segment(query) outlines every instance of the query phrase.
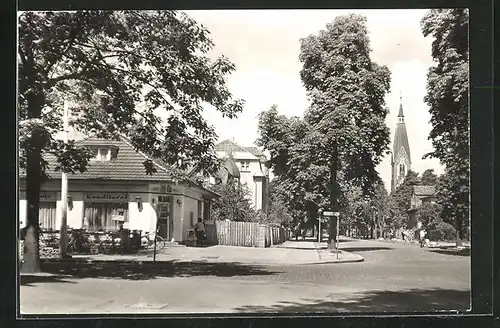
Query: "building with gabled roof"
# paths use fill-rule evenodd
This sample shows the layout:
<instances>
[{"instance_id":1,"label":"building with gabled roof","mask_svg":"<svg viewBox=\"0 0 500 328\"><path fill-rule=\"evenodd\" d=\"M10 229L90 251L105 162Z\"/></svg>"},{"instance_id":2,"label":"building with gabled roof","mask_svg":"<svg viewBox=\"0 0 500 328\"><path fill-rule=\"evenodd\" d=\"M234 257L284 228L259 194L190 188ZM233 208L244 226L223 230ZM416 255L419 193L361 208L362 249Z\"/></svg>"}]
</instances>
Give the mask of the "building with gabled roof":
<instances>
[{"instance_id":1,"label":"building with gabled roof","mask_svg":"<svg viewBox=\"0 0 500 328\"><path fill-rule=\"evenodd\" d=\"M119 140L109 140L90 138L76 142L80 145L88 147L95 151L95 157L91 159L86 172L82 173L68 174L68 226L74 228L87 227L89 231L113 230L118 227L118 221L123 221L128 229L154 232L158 222L159 234L169 240L174 239L178 241L186 240L198 216L209 221L211 202L219 195L200 185L175 168L134 149L130 141L124 137ZM42 228L59 230L61 221L61 171L55 171L57 164L56 156L45 154L44 158L48 164L44 180L41 185L40 208L40 220ZM26 222L25 174L21 171L20 214L20 222ZM147 174L143 162L150 159L155 169L155 173Z\"/></svg>"},{"instance_id":2,"label":"building with gabled roof","mask_svg":"<svg viewBox=\"0 0 500 328\"><path fill-rule=\"evenodd\" d=\"M412 228L420 228L422 224L418 221L417 214L417 210L422 206L429 204L435 203L436 199L436 187L432 185L415 185L413 187L412 194L410 200L410 209L408 209L409 221L408 225Z\"/></svg>"},{"instance_id":3,"label":"building with gabled roof","mask_svg":"<svg viewBox=\"0 0 500 328\"><path fill-rule=\"evenodd\" d=\"M250 189L251 202L256 210L267 211L269 194L269 169L266 165L267 159L264 153L258 148L254 146L248 147L244 147L231 140L227 139L216 144L215 148L218 156L223 159L231 159L236 165L239 172L239 181Z\"/></svg>"}]
</instances>

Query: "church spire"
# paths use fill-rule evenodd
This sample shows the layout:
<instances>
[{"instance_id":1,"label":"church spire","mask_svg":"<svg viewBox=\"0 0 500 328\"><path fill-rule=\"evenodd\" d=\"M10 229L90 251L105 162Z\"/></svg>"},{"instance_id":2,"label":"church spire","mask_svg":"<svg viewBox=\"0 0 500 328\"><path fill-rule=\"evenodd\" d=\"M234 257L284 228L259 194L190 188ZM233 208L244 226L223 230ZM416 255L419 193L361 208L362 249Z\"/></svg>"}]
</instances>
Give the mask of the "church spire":
<instances>
[{"instance_id":1,"label":"church spire","mask_svg":"<svg viewBox=\"0 0 500 328\"><path fill-rule=\"evenodd\" d=\"M392 177L391 190L394 191L403 181L407 173L411 168L411 158L409 145L407 132L404 119L401 90L400 93L400 103L398 117L398 123L396 127L394 138L393 150L392 173Z\"/></svg>"},{"instance_id":2,"label":"church spire","mask_svg":"<svg viewBox=\"0 0 500 328\"><path fill-rule=\"evenodd\" d=\"M402 94L400 90L400 101L399 112L398 117L404 117L403 111L402 100Z\"/></svg>"}]
</instances>

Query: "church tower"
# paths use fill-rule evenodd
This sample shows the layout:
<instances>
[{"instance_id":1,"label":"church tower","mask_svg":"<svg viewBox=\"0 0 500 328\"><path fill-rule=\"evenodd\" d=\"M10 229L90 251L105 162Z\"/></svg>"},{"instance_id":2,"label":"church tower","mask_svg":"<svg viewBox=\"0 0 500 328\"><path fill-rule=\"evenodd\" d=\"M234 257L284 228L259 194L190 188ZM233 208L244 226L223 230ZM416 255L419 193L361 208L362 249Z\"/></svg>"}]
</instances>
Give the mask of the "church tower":
<instances>
[{"instance_id":1,"label":"church tower","mask_svg":"<svg viewBox=\"0 0 500 328\"><path fill-rule=\"evenodd\" d=\"M395 132L392 155L391 161L392 171L391 192L393 191L403 182L406 175L411 168L411 162L410 151L407 132L404 119L403 109L402 102L402 98L400 94L400 104L398 116L398 120Z\"/></svg>"}]
</instances>

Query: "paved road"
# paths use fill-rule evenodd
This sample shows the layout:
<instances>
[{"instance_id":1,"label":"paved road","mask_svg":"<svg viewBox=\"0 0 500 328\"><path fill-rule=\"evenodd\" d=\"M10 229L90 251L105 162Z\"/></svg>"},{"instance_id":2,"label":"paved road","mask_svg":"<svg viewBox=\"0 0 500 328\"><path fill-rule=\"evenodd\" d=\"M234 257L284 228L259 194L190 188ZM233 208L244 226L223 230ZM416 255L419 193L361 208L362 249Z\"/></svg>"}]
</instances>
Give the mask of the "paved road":
<instances>
[{"instance_id":1,"label":"paved road","mask_svg":"<svg viewBox=\"0 0 500 328\"><path fill-rule=\"evenodd\" d=\"M291 266L260 266L200 263L170 265L145 269L126 267L110 269L91 267L64 271L65 277L28 277L23 279L21 289L21 305L23 313L101 313L160 312L164 313L197 312L333 312L356 311L368 312L377 311L407 311L464 310L469 307L470 273L469 257L439 253L409 245L377 241L346 240L340 245L344 250L362 255L366 261L359 263L330 264Z\"/></svg>"}]
</instances>

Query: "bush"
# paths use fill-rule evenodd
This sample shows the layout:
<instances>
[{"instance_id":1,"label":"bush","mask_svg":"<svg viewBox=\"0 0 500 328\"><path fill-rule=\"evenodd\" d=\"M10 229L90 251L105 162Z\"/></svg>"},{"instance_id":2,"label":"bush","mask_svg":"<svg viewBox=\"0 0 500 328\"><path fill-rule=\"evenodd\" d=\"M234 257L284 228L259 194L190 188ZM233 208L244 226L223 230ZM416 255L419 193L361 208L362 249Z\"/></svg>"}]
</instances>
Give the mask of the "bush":
<instances>
[{"instance_id":1,"label":"bush","mask_svg":"<svg viewBox=\"0 0 500 328\"><path fill-rule=\"evenodd\" d=\"M428 233L428 237L430 240L437 241L454 240L456 237L456 230L451 224L444 222L440 222L435 225L429 227Z\"/></svg>"}]
</instances>

